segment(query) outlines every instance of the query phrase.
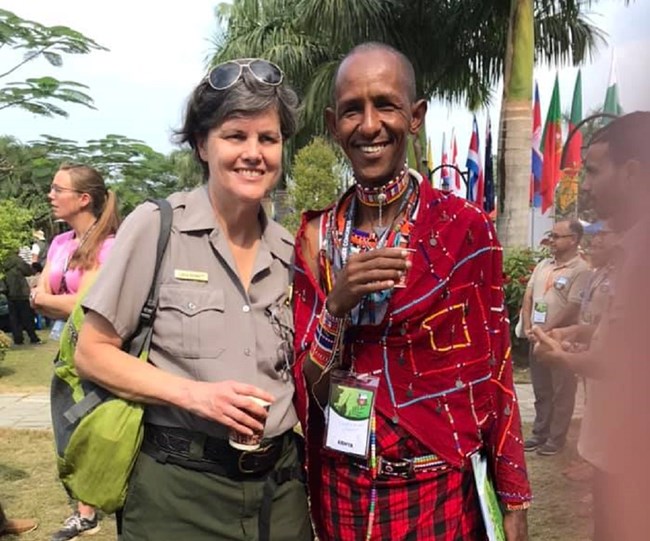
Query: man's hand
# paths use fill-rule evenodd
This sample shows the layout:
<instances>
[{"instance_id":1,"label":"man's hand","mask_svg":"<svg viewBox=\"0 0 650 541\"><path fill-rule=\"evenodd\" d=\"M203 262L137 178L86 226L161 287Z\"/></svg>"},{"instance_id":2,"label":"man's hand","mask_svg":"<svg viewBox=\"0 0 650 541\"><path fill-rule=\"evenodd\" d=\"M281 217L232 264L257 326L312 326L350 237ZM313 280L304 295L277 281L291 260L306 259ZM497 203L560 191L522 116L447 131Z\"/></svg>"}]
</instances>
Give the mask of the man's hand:
<instances>
[{"instance_id":1,"label":"man's hand","mask_svg":"<svg viewBox=\"0 0 650 541\"><path fill-rule=\"evenodd\" d=\"M535 358L543 362L554 363L565 363L565 350L562 343L553 338L539 327L533 327L533 334L536 340L536 344L533 351Z\"/></svg>"},{"instance_id":2,"label":"man's hand","mask_svg":"<svg viewBox=\"0 0 650 541\"><path fill-rule=\"evenodd\" d=\"M533 334L532 330L532 326L527 327L529 328L524 328L524 333L526 337L530 342L534 342L535 340L534 334Z\"/></svg>"},{"instance_id":3,"label":"man's hand","mask_svg":"<svg viewBox=\"0 0 650 541\"><path fill-rule=\"evenodd\" d=\"M359 303L364 295L392 288L397 283L405 271L411 266L407 258L408 251L398 248L383 248L351 255L346 265L337 276L335 285L327 299L327 308L331 314L337 317L343 317Z\"/></svg>"},{"instance_id":4,"label":"man's hand","mask_svg":"<svg viewBox=\"0 0 650 541\"><path fill-rule=\"evenodd\" d=\"M506 511L504 516L503 523L506 541L528 541L527 518L527 510L520 510L516 511Z\"/></svg>"}]
</instances>

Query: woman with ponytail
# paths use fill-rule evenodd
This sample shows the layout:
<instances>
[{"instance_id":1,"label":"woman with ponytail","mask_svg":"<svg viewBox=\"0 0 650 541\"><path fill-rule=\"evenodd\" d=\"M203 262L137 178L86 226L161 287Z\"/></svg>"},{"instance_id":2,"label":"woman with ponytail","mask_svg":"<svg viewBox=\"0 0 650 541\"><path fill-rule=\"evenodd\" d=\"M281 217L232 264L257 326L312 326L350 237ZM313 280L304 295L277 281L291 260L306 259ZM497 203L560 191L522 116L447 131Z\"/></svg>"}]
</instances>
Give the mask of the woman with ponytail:
<instances>
[{"instance_id":1,"label":"woman with ponytail","mask_svg":"<svg viewBox=\"0 0 650 541\"><path fill-rule=\"evenodd\" d=\"M53 238L48 252L47 261L38 286L31 293L32 305L38 312L53 319L66 320L77 301L77 293L83 290L92 282L111 247L120 221L115 194L106 188L102 175L92 167L78 164L63 164L55 175L48 195L52 208L54 217L67 223L72 229Z\"/></svg>"},{"instance_id":2,"label":"woman with ponytail","mask_svg":"<svg viewBox=\"0 0 650 541\"><path fill-rule=\"evenodd\" d=\"M78 164L63 164L54 176L48 196L51 204L54 218L64 220L72 230L54 237L48 250L47 259L38 287L33 289L30 296L32 307L40 313L57 321L53 330L53 338L58 338L56 329L69 317L78 299L78 294L86 289L92 282L111 249L120 220L115 194L106 188L102 175L90 166ZM94 508L79 502L76 511L52 537L52 541L63 541L75 538L82 533L95 533L99 528L97 515Z\"/></svg>"}]
</instances>

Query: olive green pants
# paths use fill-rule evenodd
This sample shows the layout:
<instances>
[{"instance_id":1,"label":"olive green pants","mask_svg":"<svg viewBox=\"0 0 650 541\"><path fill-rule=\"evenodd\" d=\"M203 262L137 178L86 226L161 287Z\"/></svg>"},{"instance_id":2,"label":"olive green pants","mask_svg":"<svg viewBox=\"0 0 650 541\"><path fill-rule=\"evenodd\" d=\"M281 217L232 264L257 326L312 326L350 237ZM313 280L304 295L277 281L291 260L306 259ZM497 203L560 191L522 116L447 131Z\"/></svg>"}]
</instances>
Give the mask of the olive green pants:
<instances>
[{"instance_id":1,"label":"olive green pants","mask_svg":"<svg viewBox=\"0 0 650 541\"><path fill-rule=\"evenodd\" d=\"M121 541L214 541L221 540L244 541L259 541L259 512L262 504L265 481L235 481L214 474L194 471L173 464L162 464L144 453L140 453L132 475L123 515ZM277 487L272 499L270 541L309 541L313 540L305 486L301 481L292 479ZM298 463L296 445L289 445L276 465L277 469L290 467Z\"/></svg>"}]
</instances>

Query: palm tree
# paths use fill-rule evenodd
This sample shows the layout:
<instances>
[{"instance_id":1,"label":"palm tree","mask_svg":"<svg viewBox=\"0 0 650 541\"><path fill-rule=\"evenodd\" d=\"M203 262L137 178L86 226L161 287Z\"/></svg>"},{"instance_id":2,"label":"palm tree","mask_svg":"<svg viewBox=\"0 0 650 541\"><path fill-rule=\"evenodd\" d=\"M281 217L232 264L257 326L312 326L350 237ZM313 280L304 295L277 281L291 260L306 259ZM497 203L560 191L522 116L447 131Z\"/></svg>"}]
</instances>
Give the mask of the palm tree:
<instances>
[{"instance_id":1,"label":"palm tree","mask_svg":"<svg viewBox=\"0 0 650 541\"><path fill-rule=\"evenodd\" d=\"M499 134L498 176L501 180L499 187L499 197L498 228L500 240L505 246L527 246L529 225L529 194L531 166L532 105L534 54L534 21L533 0L512 0L505 57L504 83Z\"/></svg>"},{"instance_id":2,"label":"palm tree","mask_svg":"<svg viewBox=\"0 0 650 541\"><path fill-rule=\"evenodd\" d=\"M517 209L528 194L531 124L529 111L514 127L515 111L531 107L533 53L548 61L580 63L604 35L586 18L585 9L592 3L585 0L369 0L233 0L232 6L217 9L218 28L212 64L234 57L261 56L278 63L303 99L304 128L294 143L299 148L315 134L324 134L323 111L330 100L334 72L340 59L356 44L372 40L388 43L405 53L415 65L418 93L428 99L440 98L475 109L491 102L493 89L503 76L507 84L504 90L504 108L501 145L517 144L504 155L510 165L500 169L507 188L502 194L501 214L506 218L506 243L519 244L526 234L513 236L508 233L510 226L517 232L523 225L518 209L515 222L510 217L510 207ZM519 148L516 168L509 160L515 160L514 148ZM528 155L523 159L524 138ZM511 189L514 198L504 199Z\"/></svg>"}]
</instances>

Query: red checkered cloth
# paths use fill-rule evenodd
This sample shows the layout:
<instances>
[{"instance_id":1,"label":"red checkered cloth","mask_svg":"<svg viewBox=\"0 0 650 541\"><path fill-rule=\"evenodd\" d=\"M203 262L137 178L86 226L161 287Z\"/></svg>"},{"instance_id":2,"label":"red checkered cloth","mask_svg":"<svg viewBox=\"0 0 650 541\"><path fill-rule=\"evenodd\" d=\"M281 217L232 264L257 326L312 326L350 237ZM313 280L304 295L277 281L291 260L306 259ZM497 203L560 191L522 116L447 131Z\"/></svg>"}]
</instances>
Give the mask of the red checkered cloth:
<instances>
[{"instance_id":1,"label":"red checkered cloth","mask_svg":"<svg viewBox=\"0 0 650 541\"><path fill-rule=\"evenodd\" d=\"M371 540L412 541L484 541L486 537L473 476L471 469L460 470L444 466L433 471L417 473L414 478L385 477L376 481L377 501ZM319 541L365 541L368 525L372 480L369 471L354 464L355 460L339 454L322 450L320 475L329 482L321 487L319 496L320 502L320 515L314 517ZM421 456L426 450L403 430L378 414L377 419L377 442L385 457Z\"/></svg>"}]
</instances>

